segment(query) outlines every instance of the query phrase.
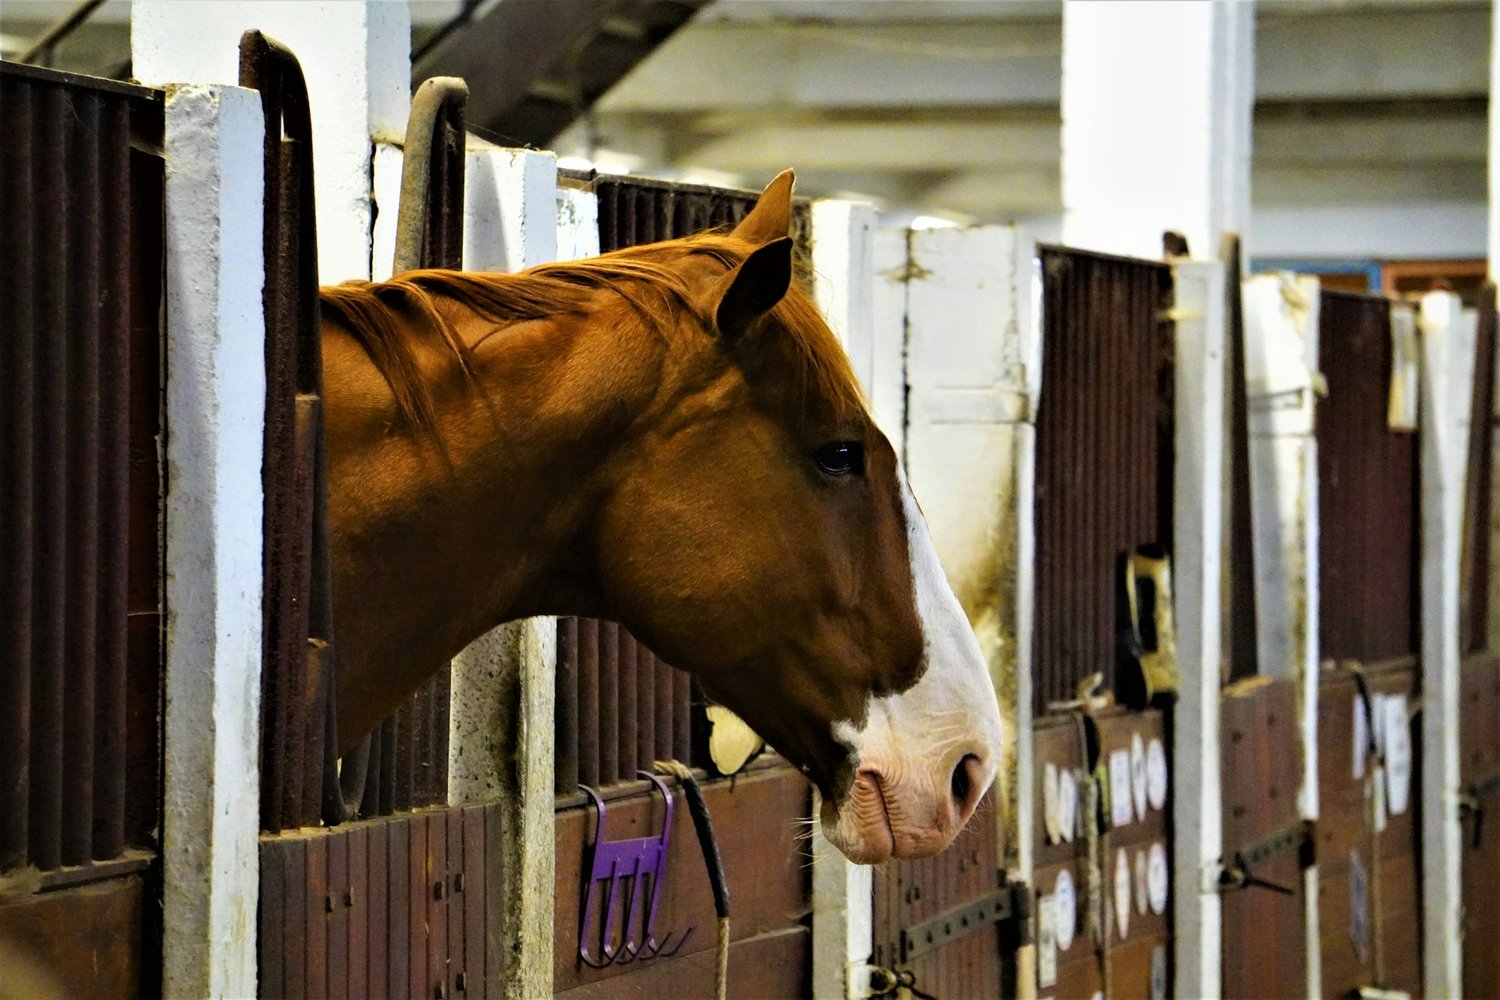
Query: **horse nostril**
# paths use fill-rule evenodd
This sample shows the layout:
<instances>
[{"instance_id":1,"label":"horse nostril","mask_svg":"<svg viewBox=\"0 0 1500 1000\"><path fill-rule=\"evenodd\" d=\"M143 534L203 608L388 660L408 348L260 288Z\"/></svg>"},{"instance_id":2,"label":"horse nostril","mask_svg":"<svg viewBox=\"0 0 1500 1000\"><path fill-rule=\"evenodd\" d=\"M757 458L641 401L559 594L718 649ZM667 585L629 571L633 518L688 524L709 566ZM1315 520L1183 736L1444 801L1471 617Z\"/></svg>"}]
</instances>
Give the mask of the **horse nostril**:
<instances>
[{"instance_id":1,"label":"horse nostril","mask_svg":"<svg viewBox=\"0 0 1500 1000\"><path fill-rule=\"evenodd\" d=\"M959 760L953 772L951 782L952 795L962 815L967 809L974 790L974 772L979 771L979 758L973 754L968 754Z\"/></svg>"}]
</instances>

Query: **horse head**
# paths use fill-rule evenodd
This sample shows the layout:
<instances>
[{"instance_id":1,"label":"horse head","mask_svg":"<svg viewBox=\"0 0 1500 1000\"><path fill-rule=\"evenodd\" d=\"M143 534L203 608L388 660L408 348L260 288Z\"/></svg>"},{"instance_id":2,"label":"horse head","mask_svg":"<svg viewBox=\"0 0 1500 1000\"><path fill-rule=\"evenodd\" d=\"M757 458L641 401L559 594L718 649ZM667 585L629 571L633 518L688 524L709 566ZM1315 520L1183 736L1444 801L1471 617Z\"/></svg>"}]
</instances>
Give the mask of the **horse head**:
<instances>
[{"instance_id":1,"label":"horse head","mask_svg":"<svg viewBox=\"0 0 1500 1000\"><path fill-rule=\"evenodd\" d=\"M681 259L693 306L660 324L671 345L651 405L608 466L594 530L598 583L609 611L665 658L698 676L709 693L744 719L809 777L822 794L822 823L829 840L854 861L935 854L957 836L995 776L1001 750L1001 719L984 656L943 570L894 448L873 422L841 346L795 278L790 223L792 176L790 170L774 180L739 227Z\"/></svg>"}]
</instances>

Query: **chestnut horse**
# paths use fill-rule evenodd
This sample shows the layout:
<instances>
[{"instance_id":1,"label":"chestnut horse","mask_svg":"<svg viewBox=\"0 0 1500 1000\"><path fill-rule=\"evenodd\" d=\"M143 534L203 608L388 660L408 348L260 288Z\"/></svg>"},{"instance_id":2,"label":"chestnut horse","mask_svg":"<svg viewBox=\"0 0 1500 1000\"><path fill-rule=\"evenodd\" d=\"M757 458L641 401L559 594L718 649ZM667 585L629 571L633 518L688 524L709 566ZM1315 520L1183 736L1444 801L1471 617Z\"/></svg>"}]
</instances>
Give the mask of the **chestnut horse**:
<instances>
[{"instance_id":1,"label":"chestnut horse","mask_svg":"<svg viewBox=\"0 0 1500 1000\"><path fill-rule=\"evenodd\" d=\"M774 180L739 227L510 274L417 270L382 283L353 282L321 291L338 668L338 727L344 752L467 644L498 624L526 616L580 614L616 619L668 661L690 672L807 776L823 794L822 823L830 841L856 862L930 855L952 841L995 776L1001 743L1001 715L980 648L947 581L893 448L874 425L840 344L793 277L790 170Z\"/></svg>"}]
</instances>

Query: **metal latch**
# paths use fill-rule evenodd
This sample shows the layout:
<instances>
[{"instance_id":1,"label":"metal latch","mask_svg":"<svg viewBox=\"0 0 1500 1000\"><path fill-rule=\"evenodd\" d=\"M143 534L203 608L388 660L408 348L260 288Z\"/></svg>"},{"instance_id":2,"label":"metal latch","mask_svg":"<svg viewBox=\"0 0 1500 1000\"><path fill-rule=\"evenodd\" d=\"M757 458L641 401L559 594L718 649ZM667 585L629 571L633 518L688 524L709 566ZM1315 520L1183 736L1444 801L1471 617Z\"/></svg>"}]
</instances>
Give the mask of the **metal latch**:
<instances>
[{"instance_id":1,"label":"metal latch","mask_svg":"<svg viewBox=\"0 0 1500 1000\"><path fill-rule=\"evenodd\" d=\"M902 929L900 935L900 961L903 965L926 953L955 940L986 929L997 923L1013 924L1020 943L1025 943L1030 937L1030 887L1023 883L1010 883L974 901L951 909L912 927Z\"/></svg>"},{"instance_id":2,"label":"metal latch","mask_svg":"<svg viewBox=\"0 0 1500 1000\"><path fill-rule=\"evenodd\" d=\"M1268 881L1255 875L1254 868L1273 857L1294 848L1298 851L1299 867L1304 870L1316 863L1316 847L1315 822L1308 820L1298 820L1280 828L1258 841L1236 852L1231 860L1225 864L1219 876L1218 885L1220 892L1226 892L1246 888L1263 888L1289 895L1295 894L1295 888Z\"/></svg>"}]
</instances>

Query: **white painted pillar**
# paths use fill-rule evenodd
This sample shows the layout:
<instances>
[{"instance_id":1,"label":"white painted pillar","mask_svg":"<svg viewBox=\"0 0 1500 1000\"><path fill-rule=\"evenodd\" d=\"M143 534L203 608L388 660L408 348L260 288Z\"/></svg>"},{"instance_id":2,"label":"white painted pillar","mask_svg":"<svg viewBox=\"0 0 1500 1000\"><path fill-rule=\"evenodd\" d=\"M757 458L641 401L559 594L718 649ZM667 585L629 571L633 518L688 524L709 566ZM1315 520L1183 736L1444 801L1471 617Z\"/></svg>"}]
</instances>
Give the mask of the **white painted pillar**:
<instances>
[{"instance_id":1,"label":"white painted pillar","mask_svg":"<svg viewBox=\"0 0 1500 1000\"><path fill-rule=\"evenodd\" d=\"M872 331L873 371L868 387L871 408L877 425L887 436L899 456L905 457L906 387L905 355L907 334L909 258L909 230L902 228L877 228L873 238L872 265L874 277Z\"/></svg>"},{"instance_id":2,"label":"white painted pillar","mask_svg":"<svg viewBox=\"0 0 1500 1000\"><path fill-rule=\"evenodd\" d=\"M1253 5L1230 0L1182 3L1171 0L1116 0L1106 3L1066 0L1063 13L1062 148L1063 242L1070 245L1149 258L1159 257L1161 232L1167 228L1182 232L1199 255L1216 252L1223 231L1245 232L1249 219L1250 122L1253 97Z\"/></svg>"},{"instance_id":3,"label":"white painted pillar","mask_svg":"<svg viewBox=\"0 0 1500 1000\"><path fill-rule=\"evenodd\" d=\"M408 3L373 0L240 0L234 3L197 0L134 0L131 17L133 72L143 83L158 84L188 82L232 85L238 83L238 42L244 30L259 29L297 54L307 80L315 138L316 188L320 274L323 284L371 276L371 139L398 143L404 133L410 98L410 19Z\"/></svg>"},{"instance_id":4,"label":"white painted pillar","mask_svg":"<svg viewBox=\"0 0 1500 1000\"><path fill-rule=\"evenodd\" d=\"M1258 662L1263 675L1297 678L1304 771L1298 806L1303 819L1317 819L1319 811L1317 718L1319 687L1319 600L1317 444L1314 429L1318 361L1319 293L1317 278L1287 274L1265 274L1242 281L1248 408ZM1304 872L1304 920L1309 997L1321 995L1321 975L1317 867Z\"/></svg>"},{"instance_id":5,"label":"white painted pillar","mask_svg":"<svg viewBox=\"0 0 1500 1000\"><path fill-rule=\"evenodd\" d=\"M1173 853L1175 980L1178 996L1208 999L1221 996L1221 912L1217 881L1222 848L1222 828L1219 748L1220 736L1221 583L1225 389L1224 383L1225 275L1222 263L1184 260L1173 265L1175 338L1175 448L1173 516L1173 590L1181 689L1172 717L1175 779L1172 816L1174 843Z\"/></svg>"},{"instance_id":6,"label":"white painted pillar","mask_svg":"<svg viewBox=\"0 0 1500 1000\"><path fill-rule=\"evenodd\" d=\"M1459 597L1462 530L1477 325L1475 312L1462 310L1456 294L1435 291L1422 297L1420 317L1423 362L1420 410L1421 538L1421 735L1423 970L1425 996L1459 997L1462 985L1461 938L1461 853L1459 811Z\"/></svg>"},{"instance_id":7,"label":"white painted pillar","mask_svg":"<svg viewBox=\"0 0 1500 1000\"><path fill-rule=\"evenodd\" d=\"M554 806L554 707L556 656L556 618L544 617L501 625L470 645L452 662L449 757L449 804L502 803L504 892L490 919L499 919L505 943L501 991L508 996L545 996L552 992L555 861ZM556 258L556 163L551 153L485 148L467 152L465 194L464 269L514 272Z\"/></svg>"},{"instance_id":8,"label":"white painted pillar","mask_svg":"<svg viewBox=\"0 0 1500 1000\"><path fill-rule=\"evenodd\" d=\"M167 382L166 609L163 860L164 882L164 993L170 997L227 997L256 995L262 548L261 537L264 320L262 306L263 117L258 94L234 88L188 86L169 91L165 115L166 368Z\"/></svg>"},{"instance_id":9,"label":"white painted pillar","mask_svg":"<svg viewBox=\"0 0 1500 1000\"><path fill-rule=\"evenodd\" d=\"M1014 882L1032 883L1034 826L1032 682L1031 657L1035 553L1034 528L1035 421L1041 383L1041 339L1035 242L1020 228L991 227L913 231L909 237L907 347L907 467L913 490L922 503L940 560L973 625L990 669L1006 730L995 817L1003 852L999 861ZM1035 996L1034 948L1026 947L1018 954L1020 995Z\"/></svg>"},{"instance_id":10,"label":"white painted pillar","mask_svg":"<svg viewBox=\"0 0 1500 1000\"><path fill-rule=\"evenodd\" d=\"M818 201L813 208L813 262L816 302L853 361L855 371L868 392L872 384L875 366L874 281L873 268L875 211L871 205L845 201ZM813 824L813 996L822 1000L869 995L865 971L873 951L873 894L872 869L851 863L826 840L819 824ZM819 816L819 800L814 796L813 818Z\"/></svg>"}]
</instances>

